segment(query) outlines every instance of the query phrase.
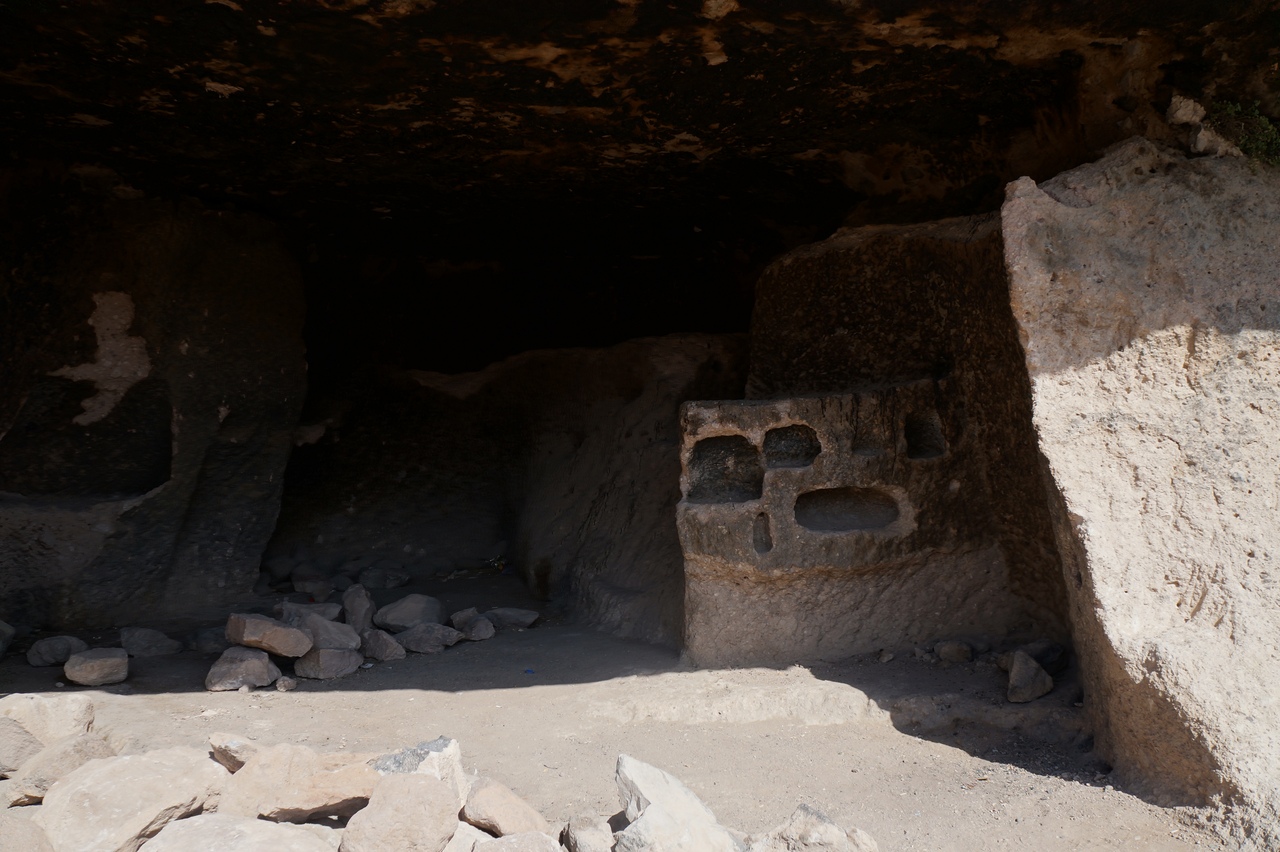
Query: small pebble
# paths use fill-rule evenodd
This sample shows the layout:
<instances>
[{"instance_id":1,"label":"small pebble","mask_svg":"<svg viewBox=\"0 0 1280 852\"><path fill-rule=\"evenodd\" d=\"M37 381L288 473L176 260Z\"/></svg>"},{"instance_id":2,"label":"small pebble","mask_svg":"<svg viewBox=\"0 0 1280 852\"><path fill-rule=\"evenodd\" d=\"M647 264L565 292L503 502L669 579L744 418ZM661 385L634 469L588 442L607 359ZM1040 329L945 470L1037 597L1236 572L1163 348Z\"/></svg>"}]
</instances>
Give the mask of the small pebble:
<instances>
[{"instance_id":1,"label":"small pebble","mask_svg":"<svg viewBox=\"0 0 1280 852\"><path fill-rule=\"evenodd\" d=\"M281 692L285 692L293 690L297 686L297 682L293 677L283 676L278 678L275 684L277 690Z\"/></svg>"},{"instance_id":2,"label":"small pebble","mask_svg":"<svg viewBox=\"0 0 1280 852\"><path fill-rule=\"evenodd\" d=\"M253 687L247 684L239 687L237 691L242 694L247 694L253 692Z\"/></svg>"},{"instance_id":3,"label":"small pebble","mask_svg":"<svg viewBox=\"0 0 1280 852\"><path fill-rule=\"evenodd\" d=\"M365 662L360 665L360 669L368 669L373 667L373 662Z\"/></svg>"}]
</instances>

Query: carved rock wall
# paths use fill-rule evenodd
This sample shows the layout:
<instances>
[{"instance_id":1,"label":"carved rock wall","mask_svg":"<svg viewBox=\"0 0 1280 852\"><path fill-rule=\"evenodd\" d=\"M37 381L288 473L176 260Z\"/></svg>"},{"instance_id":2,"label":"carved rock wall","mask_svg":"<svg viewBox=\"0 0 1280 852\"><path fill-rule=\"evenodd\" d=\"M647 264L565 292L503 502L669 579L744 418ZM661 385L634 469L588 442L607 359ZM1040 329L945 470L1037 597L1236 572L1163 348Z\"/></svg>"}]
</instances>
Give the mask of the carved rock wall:
<instances>
[{"instance_id":1,"label":"carved rock wall","mask_svg":"<svg viewBox=\"0 0 1280 852\"><path fill-rule=\"evenodd\" d=\"M693 403L684 410L684 470L679 518L687 575L686 640L698 662L769 662L844 655L964 633L1066 633L1062 584L1031 433L1029 394L1009 311L998 224L992 216L920 225L846 229L824 242L794 251L771 266L758 284L748 394L754 401ZM817 448L806 464L774 464L769 458L796 441Z\"/></svg>"},{"instance_id":2,"label":"carved rock wall","mask_svg":"<svg viewBox=\"0 0 1280 852\"><path fill-rule=\"evenodd\" d=\"M301 283L295 265L280 244L274 226L254 217L221 213L186 204L78 196L70 213L42 232L40 240L12 250L0 279L5 308L0 326L8 350L0 366L3 401L0 446L0 618L20 624L107 625L144 613L152 618L214 605L251 587L275 518L295 421L304 396Z\"/></svg>"}]
</instances>

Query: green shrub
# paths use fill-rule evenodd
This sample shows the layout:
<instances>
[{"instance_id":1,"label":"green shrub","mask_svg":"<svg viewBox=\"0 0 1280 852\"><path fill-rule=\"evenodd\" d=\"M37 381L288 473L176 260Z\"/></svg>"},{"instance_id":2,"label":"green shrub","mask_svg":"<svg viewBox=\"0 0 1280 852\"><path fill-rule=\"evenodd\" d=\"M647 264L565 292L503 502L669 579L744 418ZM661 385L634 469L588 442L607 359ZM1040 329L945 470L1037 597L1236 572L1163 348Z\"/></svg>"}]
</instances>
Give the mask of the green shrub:
<instances>
[{"instance_id":1,"label":"green shrub","mask_svg":"<svg viewBox=\"0 0 1280 852\"><path fill-rule=\"evenodd\" d=\"M1280 128L1261 112L1257 101L1249 106L1229 101L1217 101L1210 108L1206 123L1237 146L1247 156L1269 165L1280 166Z\"/></svg>"}]
</instances>

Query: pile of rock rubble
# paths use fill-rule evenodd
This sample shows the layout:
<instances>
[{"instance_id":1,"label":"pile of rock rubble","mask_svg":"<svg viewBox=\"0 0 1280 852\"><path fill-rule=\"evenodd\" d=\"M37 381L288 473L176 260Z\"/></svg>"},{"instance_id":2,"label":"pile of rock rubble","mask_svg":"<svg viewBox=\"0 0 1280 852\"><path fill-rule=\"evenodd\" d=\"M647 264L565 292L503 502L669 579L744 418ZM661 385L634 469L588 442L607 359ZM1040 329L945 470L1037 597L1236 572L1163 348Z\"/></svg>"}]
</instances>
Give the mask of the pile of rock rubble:
<instances>
[{"instance_id":1,"label":"pile of rock rubble","mask_svg":"<svg viewBox=\"0 0 1280 852\"><path fill-rule=\"evenodd\" d=\"M46 696L17 694L0 699L0 779L0 796L10 808L0 812L0 852L380 852L811 852L876 852L877 844L861 830L846 831L811 807L801 805L786 823L772 831L750 837L721 825L711 810L674 776L624 754L617 759L616 780L622 811L609 817L588 813L555 827L502 782L466 772L458 742L445 737L385 754L322 753L294 744L263 745L237 735L212 734L208 750L179 747L117 755L104 733L94 728L94 707L87 695Z\"/></svg>"},{"instance_id":2,"label":"pile of rock rubble","mask_svg":"<svg viewBox=\"0 0 1280 852\"><path fill-rule=\"evenodd\" d=\"M226 626L198 631L191 645L197 651L221 653L204 680L207 690L221 691L270 686L286 691L297 685L293 678L284 675L272 656L292 660L295 676L321 680L342 677L373 663L405 658L407 652L435 654L461 641L482 641L493 637L499 630L528 628L540 617L537 611L505 607L480 612L473 607L447 615L440 600L423 594L409 594L379 609L365 586L355 583L342 592L341 603L300 603L285 601L277 607L278 618L256 613L231 613ZM185 645L155 629L133 627L121 629L121 647L93 648L74 636L54 636L36 640L26 652L32 666L62 665L67 680L85 686L109 685L127 680L130 658L160 656L180 652ZM12 629L0 623L0 655L12 638Z\"/></svg>"}]
</instances>

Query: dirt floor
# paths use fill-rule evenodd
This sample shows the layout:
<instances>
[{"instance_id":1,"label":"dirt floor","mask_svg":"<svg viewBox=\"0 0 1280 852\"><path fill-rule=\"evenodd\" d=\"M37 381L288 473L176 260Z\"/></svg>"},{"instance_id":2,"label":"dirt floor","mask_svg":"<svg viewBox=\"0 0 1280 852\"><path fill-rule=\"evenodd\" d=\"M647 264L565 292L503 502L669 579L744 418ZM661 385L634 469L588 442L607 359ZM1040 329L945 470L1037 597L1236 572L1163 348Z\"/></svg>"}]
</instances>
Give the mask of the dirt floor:
<instances>
[{"instance_id":1,"label":"dirt floor","mask_svg":"<svg viewBox=\"0 0 1280 852\"><path fill-rule=\"evenodd\" d=\"M97 726L128 751L176 745L203 746L212 731L240 733L266 744L289 741L325 750L380 751L448 735L460 741L468 768L509 784L555 824L584 811L609 816L619 809L612 768L621 752L671 771L701 796L727 826L747 832L771 829L803 802L874 836L883 850L1172 850L1225 847L1215 836L1197 827L1198 812L1157 808L1113 786L1106 769L1088 750L1077 689L1067 677L1049 696L1025 706L1003 700L1003 674L991 664L930 664L902 652L886 663L873 658L786 669L693 670L672 651L594 632L551 619L530 629L376 666L335 682L301 681L293 692L207 693L202 680L214 657L189 651L170 657L131 660L131 678L119 686L89 690L98 702ZM437 594L451 607L531 604L510 577L484 577L378 593L380 604L414 590ZM0 660L0 692L60 693L80 688L60 683L61 668L31 668L19 653ZM96 645L118 644L109 633L83 636ZM269 609L272 599L258 599L257 608Z\"/></svg>"}]
</instances>

